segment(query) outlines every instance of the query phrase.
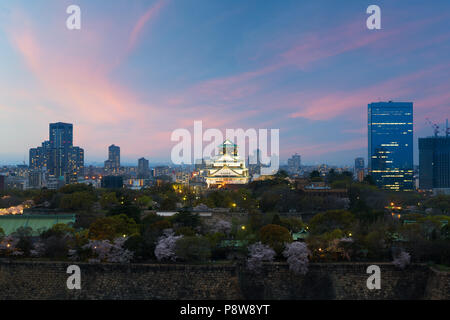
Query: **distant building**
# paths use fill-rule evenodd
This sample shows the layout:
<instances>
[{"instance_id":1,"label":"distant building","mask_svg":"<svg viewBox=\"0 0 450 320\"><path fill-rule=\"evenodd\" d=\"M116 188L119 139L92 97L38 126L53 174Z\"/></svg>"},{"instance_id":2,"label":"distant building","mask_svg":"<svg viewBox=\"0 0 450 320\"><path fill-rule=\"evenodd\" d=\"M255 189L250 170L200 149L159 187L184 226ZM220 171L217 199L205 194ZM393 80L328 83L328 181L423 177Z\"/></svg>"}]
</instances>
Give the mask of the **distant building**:
<instances>
[{"instance_id":1,"label":"distant building","mask_svg":"<svg viewBox=\"0 0 450 320\"><path fill-rule=\"evenodd\" d=\"M123 188L124 183L123 181L123 177L119 176L104 176L102 179L101 183L101 187L103 188L110 189L118 189Z\"/></svg>"},{"instance_id":2,"label":"distant building","mask_svg":"<svg viewBox=\"0 0 450 320\"><path fill-rule=\"evenodd\" d=\"M67 183L77 182L76 181L75 177L82 174L84 163L84 150L79 147L73 146L73 125L66 123L59 122L49 124L49 140L43 142L41 146L36 148L31 148L29 151L29 169L32 170L43 171L47 174L63 181L65 178Z\"/></svg>"},{"instance_id":3,"label":"distant building","mask_svg":"<svg viewBox=\"0 0 450 320\"><path fill-rule=\"evenodd\" d=\"M45 172L41 170L35 169L37 170L30 170L28 174L28 188L34 189L38 189L42 187L44 183L45 179Z\"/></svg>"},{"instance_id":4,"label":"distant building","mask_svg":"<svg viewBox=\"0 0 450 320\"><path fill-rule=\"evenodd\" d=\"M153 176L156 177L165 176L169 176L171 172L170 173L170 168L167 166L158 166L154 168L153 172Z\"/></svg>"},{"instance_id":5,"label":"distant building","mask_svg":"<svg viewBox=\"0 0 450 320\"><path fill-rule=\"evenodd\" d=\"M382 188L395 191L410 191L414 189L413 180L413 102L394 102L390 101L372 103L368 105L368 169L376 184Z\"/></svg>"},{"instance_id":6,"label":"distant building","mask_svg":"<svg viewBox=\"0 0 450 320\"><path fill-rule=\"evenodd\" d=\"M419 188L423 190L432 190L436 193L450 193L450 136L436 136L433 137L419 138Z\"/></svg>"},{"instance_id":7,"label":"distant building","mask_svg":"<svg viewBox=\"0 0 450 320\"><path fill-rule=\"evenodd\" d=\"M144 179L139 178L137 179L127 179L124 181L124 185L128 188L132 189L133 190L139 190L145 187L146 185L146 180Z\"/></svg>"},{"instance_id":8,"label":"distant building","mask_svg":"<svg viewBox=\"0 0 450 320\"><path fill-rule=\"evenodd\" d=\"M29 168L33 170L40 170L44 168L47 169L49 159L50 151L50 142L48 141L44 141L40 147L35 148L31 148L29 152Z\"/></svg>"},{"instance_id":9,"label":"distant building","mask_svg":"<svg viewBox=\"0 0 450 320\"><path fill-rule=\"evenodd\" d=\"M77 147L70 147L68 155L68 165L65 176L66 178L66 183L70 184L71 183L77 183L79 179L83 177L84 171L84 149Z\"/></svg>"},{"instance_id":10,"label":"distant building","mask_svg":"<svg viewBox=\"0 0 450 320\"><path fill-rule=\"evenodd\" d=\"M149 160L148 160L144 158L140 158L138 161L138 165L137 176L139 179L145 179L149 178L150 175Z\"/></svg>"},{"instance_id":11,"label":"distant building","mask_svg":"<svg viewBox=\"0 0 450 320\"><path fill-rule=\"evenodd\" d=\"M297 174L300 173L301 165L301 156L296 153L297 154L292 155L292 157L288 159L288 169L289 173L293 174Z\"/></svg>"},{"instance_id":12,"label":"distant building","mask_svg":"<svg viewBox=\"0 0 450 320\"><path fill-rule=\"evenodd\" d=\"M26 190L28 186L28 179L24 177L15 175L10 175L5 179L6 189L12 190L11 189L23 190Z\"/></svg>"},{"instance_id":13,"label":"distant building","mask_svg":"<svg viewBox=\"0 0 450 320\"><path fill-rule=\"evenodd\" d=\"M355 161L354 170L357 181L361 182L364 180L365 172L365 167L364 158L360 157L359 157L355 159Z\"/></svg>"},{"instance_id":14,"label":"distant building","mask_svg":"<svg viewBox=\"0 0 450 320\"><path fill-rule=\"evenodd\" d=\"M120 171L120 147L114 145L114 144L108 147L108 160L105 161L104 165L104 169L106 174L118 174Z\"/></svg>"},{"instance_id":15,"label":"distant building","mask_svg":"<svg viewBox=\"0 0 450 320\"><path fill-rule=\"evenodd\" d=\"M5 190L5 176L0 174L0 192Z\"/></svg>"},{"instance_id":16,"label":"distant building","mask_svg":"<svg viewBox=\"0 0 450 320\"><path fill-rule=\"evenodd\" d=\"M71 149L73 145L73 125L66 123L59 122L57 123L51 123L49 127L49 133L50 149L48 166L49 174L56 177L63 177L68 170L69 164L69 154Z\"/></svg>"}]
</instances>

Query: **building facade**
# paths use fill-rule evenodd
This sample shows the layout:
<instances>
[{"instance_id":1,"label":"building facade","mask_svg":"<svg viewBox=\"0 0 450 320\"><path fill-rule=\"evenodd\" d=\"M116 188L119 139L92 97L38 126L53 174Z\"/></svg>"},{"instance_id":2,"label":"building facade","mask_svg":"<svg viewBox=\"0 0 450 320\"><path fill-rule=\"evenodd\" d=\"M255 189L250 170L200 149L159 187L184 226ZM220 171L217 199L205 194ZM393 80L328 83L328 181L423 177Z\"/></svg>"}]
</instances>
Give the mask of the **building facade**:
<instances>
[{"instance_id":1,"label":"building facade","mask_svg":"<svg viewBox=\"0 0 450 320\"><path fill-rule=\"evenodd\" d=\"M115 174L119 174L120 170L120 147L114 145L114 144L108 147L108 160L105 161L104 166L105 174L110 174L114 175Z\"/></svg>"},{"instance_id":2,"label":"building facade","mask_svg":"<svg viewBox=\"0 0 450 320\"><path fill-rule=\"evenodd\" d=\"M365 165L364 158L360 157L356 158L355 157L355 162L354 167L355 179L356 177L357 181L361 182L364 180L365 172Z\"/></svg>"},{"instance_id":3,"label":"building facade","mask_svg":"<svg viewBox=\"0 0 450 320\"><path fill-rule=\"evenodd\" d=\"M77 182L77 177L83 174L84 162L84 151L81 147L73 146L73 124L59 122L49 124L49 140L43 142L41 146L36 148L29 149L29 168L33 173L33 177L30 178L36 186L38 172L43 172L47 175L55 178L67 183L72 183Z\"/></svg>"},{"instance_id":4,"label":"building facade","mask_svg":"<svg viewBox=\"0 0 450 320\"><path fill-rule=\"evenodd\" d=\"M446 193L450 193L450 137L434 136L435 137L419 138L419 188L422 190L432 190L438 193L442 192Z\"/></svg>"},{"instance_id":5,"label":"building facade","mask_svg":"<svg viewBox=\"0 0 450 320\"><path fill-rule=\"evenodd\" d=\"M137 177L140 179L146 179L150 177L150 171L149 164L149 160L148 160L144 158L140 158L138 161Z\"/></svg>"},{"instance_id":6,"label":"building facade","mask_svg":"<svg viewBox=\"0 0 450 320\"><path fill-rule=\"evenodd\" d=\"M368 108L368 169L376 184L382 188L395 191L410 191L414 189L413 178L413 102L390 102L383 102L369 103Z\"/></svg>"},{"instance_id":7,"label":"building facade","mask_svg":"<svg viewBox=\"0 0 450 320\"><path fill-rule=\"evenodd\" d=\"M49 133L50 148L49 161L48 166L49 174L56 177L64 177L65 173L69 171L69 156L70 150L73 145L73 124L63 123L59 122L50 124Z\"/></svg>"},{"instance_id":8,"label":"building facade","mask_svg":"<svg viewBox=\"0 0 450 320\"><path fill-rule=\"evenodd\" d=\"M288 159L288 169L289 173L293 174L297 174L300 172L301 166L301 156L296 153L297 154L292 155L292 157Z\"/></svg>"}]
</instances>

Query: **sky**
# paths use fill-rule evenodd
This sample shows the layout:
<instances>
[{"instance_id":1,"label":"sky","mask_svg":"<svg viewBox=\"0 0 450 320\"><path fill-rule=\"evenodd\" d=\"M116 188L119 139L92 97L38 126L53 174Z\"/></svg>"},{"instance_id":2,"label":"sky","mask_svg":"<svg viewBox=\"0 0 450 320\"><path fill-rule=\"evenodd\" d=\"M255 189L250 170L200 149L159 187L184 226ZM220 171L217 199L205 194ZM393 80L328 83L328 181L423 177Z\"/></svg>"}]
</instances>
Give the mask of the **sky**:
<instances>
[{"instance_id":1,"label":"sky","mask_svg":"<svg viewBox=\"0 0 450 320\"><path fill-rule=\"evenodd\" d=\"M419 1L411 0L383 1L267 0L141 0L41 0L7 0L0 3L0 165L28 162L28 149L48 139L48 123L67 122L74 124L74 144L85 148L85 162L101 162L107 158L107 147L112 144L121 146L122 162L137 163L138 158L145 157L152 162L169 162L172 147L171 134L177 128L193 129L194 120L201 120L204 128L280 129L280 158L282 163L294 153L300 154L304 164L352 165L355 157L367 157L367 104L376 101L413 101L414 108L415 163L418 163L417 138L432 135L433 130L425 119L442 125L450 114L450 0ZM367 7L376 3L381 9L381 30L370 30L366 27ZM66 8L73 3L81 8L81 30L68 30Z\"/></svg>"}]
</instances>

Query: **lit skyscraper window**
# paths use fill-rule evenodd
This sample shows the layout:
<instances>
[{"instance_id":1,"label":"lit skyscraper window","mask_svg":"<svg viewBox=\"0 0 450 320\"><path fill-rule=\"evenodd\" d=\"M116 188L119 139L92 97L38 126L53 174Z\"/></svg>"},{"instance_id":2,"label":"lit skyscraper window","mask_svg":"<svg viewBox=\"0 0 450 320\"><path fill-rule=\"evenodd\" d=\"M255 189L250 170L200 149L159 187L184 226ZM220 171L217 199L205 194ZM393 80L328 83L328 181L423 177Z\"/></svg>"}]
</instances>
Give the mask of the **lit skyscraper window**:
<instances>
[{"instance_id":1,"label":"lit skyscraper window","mask_svg":"<svg viewBox=\"0 0 450 320\"><path fill-rule=\"evenodd\" d=\"M386 189L398 191L405 190L403 191L413 190L413 102L390 102L381 102L368 104L368 165L369 171L378 186Z\"/></svg>"}]
</instances>

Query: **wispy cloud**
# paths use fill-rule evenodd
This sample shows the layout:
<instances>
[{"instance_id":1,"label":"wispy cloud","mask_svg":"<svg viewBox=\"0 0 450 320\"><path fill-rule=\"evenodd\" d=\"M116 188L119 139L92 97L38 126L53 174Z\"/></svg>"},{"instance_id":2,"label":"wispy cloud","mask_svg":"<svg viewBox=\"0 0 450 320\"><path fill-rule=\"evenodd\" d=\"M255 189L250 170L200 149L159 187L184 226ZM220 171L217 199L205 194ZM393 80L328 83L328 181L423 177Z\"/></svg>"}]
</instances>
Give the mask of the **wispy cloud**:
<instances>
[{"instance_id":1,"label":"wispy cloud","mask_svg":"<svg viewBox=\"0 0 450 320\"><path fill-rule=\"evenodd\" d=\"M159 0L151 6L138 20L134 26L130 34L128 42L127 51L129 53L136 47L138 40L142 33L145 26L152 20L157 18L164 6L166 6L169 0Z\"/></svg>"}]
</instances>

